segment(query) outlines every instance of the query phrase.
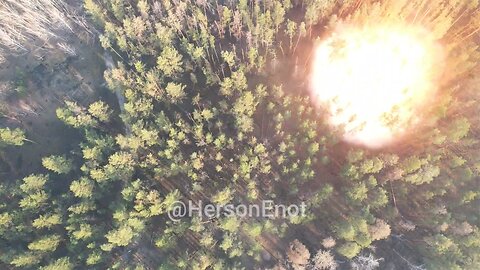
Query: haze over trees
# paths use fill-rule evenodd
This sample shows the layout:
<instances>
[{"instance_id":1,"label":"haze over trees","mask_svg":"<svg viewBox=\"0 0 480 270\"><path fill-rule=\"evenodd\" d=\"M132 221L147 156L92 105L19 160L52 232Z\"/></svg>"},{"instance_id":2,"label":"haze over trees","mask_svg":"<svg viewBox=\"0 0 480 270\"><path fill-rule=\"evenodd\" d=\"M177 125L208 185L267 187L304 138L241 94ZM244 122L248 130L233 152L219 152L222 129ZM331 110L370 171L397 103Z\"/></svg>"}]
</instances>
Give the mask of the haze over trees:
<instances>
[{"instance_id":1,"label":"haze over trees","mask_svg":"<svg viewBox=\"0 0 480 270\"><path fill-rule=\"evenodd\" d=\"M301 1L279 0L264 1L108 0L84 0L84 10L100 32L99 41L106 51L115 57L116 67L104 71L107 87L125 99L118 110L102 99L85 105L69 101L55 111L58 119L83 135L80 143L70 151L40 158L44 169L20 179L3 179L0 186L0 268L45 269L375 269L386 263L412 269L480 269L480 158L477 78L479 57L476 32L480 27L478 3L469 1L386 1ZM443 85L437 101L424 113L427 121L396 145L375 151L343 143L340 130L332 130L326 123L326 113L312 104L306 86L310 52L323 34L344 24L373 24L391 20L422 21L447 47L448 83ZM174 222L166 215L176 200L199 200L221 204L260 203L263 199L285 204L308 203L307 215L303 217L273 218L222 217L204 220L197 217L186 217ZM0 134L2 157L29 139L19 129L1 128Z\"/></svg>"}]
</instances>

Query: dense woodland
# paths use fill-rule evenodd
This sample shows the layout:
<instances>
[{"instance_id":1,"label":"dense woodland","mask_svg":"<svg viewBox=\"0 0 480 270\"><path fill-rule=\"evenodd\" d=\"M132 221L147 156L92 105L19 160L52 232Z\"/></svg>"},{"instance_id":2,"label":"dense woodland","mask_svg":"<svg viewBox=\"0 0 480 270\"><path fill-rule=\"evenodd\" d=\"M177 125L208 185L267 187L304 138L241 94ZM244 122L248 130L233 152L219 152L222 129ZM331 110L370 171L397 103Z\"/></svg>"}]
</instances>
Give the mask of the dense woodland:
<instances>
[{"instance_id":1,"label":"dense woodland","mask_svg":"<svg viewBox=\"0 0 480 270\"><path fill-rule=\"evenodd\" d=\"M0 193L0 269L375 269L395 265L395 269L480 269L480 166L478 66L479 56L477 31L480 27L479 5L477 1L384 0L380 1L268 0L264 1L156 0L84 0L84 10L99 33L99 43L115 60L116 66L105 71L105 79L110 90L125 98L119 110L100 100L86 105L67 100L56 112L59 119L82 135L82 140L73 151L42 157L43 169L22 179L2 179ZM319 40L341 24L372 25L383 23L420 23L430 30L447 51L447 67L439 96L425 113L423 123L390 147L373 150L341 142L342 131L326 124L326 113L311 102L307 81L312 49ZM254 203L269 199L286 204L307 202L308 216L287 219L251 218L222 218L206 220L188 217L172 223L166 214L174 200L189 200L219 203ZM2 159L23 144L32 143L23 131L12 127L0 129Z\"/></svg>"}]
</instances>

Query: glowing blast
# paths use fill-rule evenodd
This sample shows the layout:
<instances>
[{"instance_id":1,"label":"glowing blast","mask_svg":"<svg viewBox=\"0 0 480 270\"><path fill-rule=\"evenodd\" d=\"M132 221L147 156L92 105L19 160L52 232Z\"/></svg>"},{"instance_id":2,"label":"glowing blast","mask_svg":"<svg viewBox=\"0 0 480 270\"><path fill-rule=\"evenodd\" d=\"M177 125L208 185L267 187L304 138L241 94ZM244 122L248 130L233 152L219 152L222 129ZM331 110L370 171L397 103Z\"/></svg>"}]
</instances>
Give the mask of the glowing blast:
<instances>
[{"instance_id":1,"label":"glowing blast","mask_svg":"<svg viewBox=\"0 0 480 270\"><path fill-rule=\"evenodd\" d=\"M438 83L438 79L441 74L442 54L439 45L425 32L420 29L408 29L397 27L387 27L370 29L346 29L335 32L332 36L325 40L316 48L311 77L311 89L314 99L320 107L327 109L330 114L329 121L332 126L344 128L344 139L348 142L363 145L374 148L382 147L390 143L419 121L418 116L422 107L434 97Z\"/></svg>"}]
</instances>

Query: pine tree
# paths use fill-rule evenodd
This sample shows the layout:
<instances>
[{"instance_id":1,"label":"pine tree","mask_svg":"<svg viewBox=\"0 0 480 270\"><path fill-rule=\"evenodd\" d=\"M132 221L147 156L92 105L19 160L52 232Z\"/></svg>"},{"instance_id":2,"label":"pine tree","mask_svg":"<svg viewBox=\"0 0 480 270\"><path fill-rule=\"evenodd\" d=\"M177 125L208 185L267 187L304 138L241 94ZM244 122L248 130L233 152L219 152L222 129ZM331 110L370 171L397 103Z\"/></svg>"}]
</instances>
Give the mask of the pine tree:
<instances>
[{"instance_id":1,"label":"pine tree","mask_svg":"<svg viewBox=\"0 0 480 270\"><path fill-rule=\"evenodd\" d=\"M50 170L59 174L66 174L70 172L73 168L73 162L69 159L63 156L57 156L53 155L46 157L42 158L42 165L46 168Z\"/></svg>"},{"instance_id":2,"label":"pine tree","mask_svg":"<svg viewBox=\"0 0 480 270\"><path fill-rule=\"evenodd\" d=\"M24 141L26 140L25 135L23 131L19 129L1 128L0 131L0 144L5 145L10 145L19 146L23 145Z\"/></svg>"}]
</instances>

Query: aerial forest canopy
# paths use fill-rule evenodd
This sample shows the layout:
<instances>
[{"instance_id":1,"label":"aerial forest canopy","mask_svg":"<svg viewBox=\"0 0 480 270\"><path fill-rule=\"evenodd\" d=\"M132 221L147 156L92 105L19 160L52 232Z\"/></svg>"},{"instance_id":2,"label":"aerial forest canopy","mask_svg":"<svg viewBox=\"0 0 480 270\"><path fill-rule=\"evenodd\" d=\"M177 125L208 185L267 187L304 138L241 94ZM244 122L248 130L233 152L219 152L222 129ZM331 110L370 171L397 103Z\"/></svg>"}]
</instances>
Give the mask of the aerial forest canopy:
<instances>
[{"instance_id":1,"label":"aerial forest canopy","mask_svg":"<svg viewBox=\"0 0 480 270\"><path fill-rule=\"evenodd\" d=\"M76 135L73 148L37 157L44 168L24 172L26 176L16 179L2 177L0 184L0 269L296 269L417 269L480 269L480 162L479 49L480 9L478 1L462 0L343 0L85 0L80 12L87 14L88 21L76 20L75 25L83 27L104 47L97 53L106 59L105 84L119 104L100 98L86 102L67 100L54 113ZM349 79L352 73L362 79L371 72L383 70L383 66L372 67L370 61L358 61L342 76L335 77L340 68L330 61L336 57L344 59L354 54L346 49L353 34L355 47L361 47L385 36L389 30L411 32L430 47L409 63L416 50L408 38L403 48L397 41L404 37L392 34L390 44L404 56L396 69L389 69L391 78L406 78L403 67L414 68L411 84L383 84L374 97ZM173 221L169 214L176 202L198 201L220 205L260 204L266 200L285 205L306 203L306 214L280 217L219 216L214 218L186 216ZM1 160L9 160L9 154L35 142L19 127L2 124L0 134ZM21 9L7 0L0 7L14 7L0 14L0 50L6 51L36 35L33 30L20 39L3 15ZM376 124L367 123L373 108L378 103L391 104L387 111L373 112L384 121L381 127L396 129L384 143L383 138L360 133ZM394 87L400 96L419 85L427 90L421 98L412 94L399 103L372 99L391 96ZM59 10L71 18L79 15L62 6ZM318 56L317 48L332 55ZM60 15L53 18L71 25ZM377 51L368 51L367 56L375 57ZM74 50L63 44L66 54ZM90 86L93 90L102 88L100 84ZM337 117L345 111L354 115ZM40 21L49 27L49 18ZM379 49L387 42L379 41Z\"/></svg>"}]
</instances>

